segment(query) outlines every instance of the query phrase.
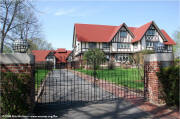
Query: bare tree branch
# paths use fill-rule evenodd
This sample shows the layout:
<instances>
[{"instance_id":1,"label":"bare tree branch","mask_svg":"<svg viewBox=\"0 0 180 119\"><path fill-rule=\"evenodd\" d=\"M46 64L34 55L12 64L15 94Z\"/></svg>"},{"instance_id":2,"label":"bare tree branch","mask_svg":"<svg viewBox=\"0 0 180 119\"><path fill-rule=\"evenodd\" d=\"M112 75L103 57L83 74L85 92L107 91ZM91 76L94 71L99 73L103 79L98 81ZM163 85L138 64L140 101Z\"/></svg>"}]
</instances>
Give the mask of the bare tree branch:
<instances>
[{"instance_id":1,"label":"bare tree branch","mask_svg":"<svg viewBox=\"0 0 180 119\"><path fill-rule=\"evenodd\" d=\"M30 39L35 39L35 37L39 37L40 31L38 26L39 26L38 20L34 14L33 10L35 9L33 5L31 4L30 0L3 0L1 1L0 2L0 12L2 12L2 14L0 14L0 24L1 22L0 29L1 32L0 37L0 53L2 53L5 40L10 41L20 38L25 40Z\"/></svg>"}]
</instances>

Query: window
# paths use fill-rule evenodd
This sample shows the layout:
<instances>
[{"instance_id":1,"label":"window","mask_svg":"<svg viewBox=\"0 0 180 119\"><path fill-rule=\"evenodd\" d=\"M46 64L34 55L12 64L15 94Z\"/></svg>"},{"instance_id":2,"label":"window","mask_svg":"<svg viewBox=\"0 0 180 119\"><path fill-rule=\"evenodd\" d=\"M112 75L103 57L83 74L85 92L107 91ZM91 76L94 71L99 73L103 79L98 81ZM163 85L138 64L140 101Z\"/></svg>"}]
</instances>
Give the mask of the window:
<instances>
[{"instance_id":1,"label":"window","mask_svg":"<svg viewBox=\"0 0 180 119\"><path fill-rule=\"evenodd\" d=\"M172 51L172 46L169 45L168 48L168 50Z\"/></svg>"},{"instance_id":2,"label":"window","mask_svg":"<svg viewBox=\"0 0 180 119\"><path fill-rule=\"evenodd\" d=\"M137 49L138 47L138 42L134 43L134 48Z\"/></svg>"},{"instance_id":3,"label":"window","mask_svg":"<svg viewBox=\"0 0 180 119\"><path fill-rule=\"evenodd\" d=\"M154 43L152 42L146 42L146 46L147 48L151 48L154 47Z\"/></svg>"},{"instance_id":4,"label":"window","mask_svg":"<svg viewBox=\"0 0 180 119\"><path fill-rule=\"evenodd\" d=\"M172 51L172 46L169 45L165 45L164 48L165 50Z\"/></svg>"},{"instance_id":5,"label":"window","mask_svg":"<svg viewBox=\"0 0 180 119\"><path fill-rule=\"evenodd\" d=\"M150 29L147 31L147 35L156 35L156 33L155 29Z\"/></svg>"},{"instance_id":6,"label":"window","mask_svg":"<svg viewBox=\"0 0 180 119\"><path fill-rule=\"evenodd\" d=\"M96 43L89 43L89 48L96 48Z\"/></svg>"},{"instance_id":7,"label":"window","mask_svg":"<svg viewBox=\"0 0 180 119\"><path fill-rule=\"evenodd\" d=\"M121 47L122 43L117 43L117 47L119 50L122 46Z\"/></svg>"},{"instance_id":8,"label":"window","mask_svg":"<svg viewBox=\"0 0 180 119\"><path fill-rule=\"evenodd\" d=\"M129 61L129 54L118 54L116 55L115 56L115 60L118 62L124 62Z\"/></svg>"},{"instance_id":9,"label":"window","mask_svg":"<svg viewBox=\"0 0 180 119\"><path fill-rule=\"evenodd\" d=\"M103 43L102 45L103 49L107 49L110 48L110 44L108 43Z\"/></svg>"},{"instance_id":10,"label":"window","mask_svg":"<svg viewBox=\"0 0 180 119\"><path fill-rule=\"evenodd\" d=\"M127 36L127 32L125 31L121 31L120 34L121 39L122 38L126 38Z\"/></svg>"},{"instance_id":11,"label":"window","mask_svg":"<svg viewBox=\"0 0 180 119\"><path fill-rule=\"evenodd\" d=\"M117 43L117 48L120 49L129 49L130 48L130 44L126 43Z\"/></svg>"}]
</instances>

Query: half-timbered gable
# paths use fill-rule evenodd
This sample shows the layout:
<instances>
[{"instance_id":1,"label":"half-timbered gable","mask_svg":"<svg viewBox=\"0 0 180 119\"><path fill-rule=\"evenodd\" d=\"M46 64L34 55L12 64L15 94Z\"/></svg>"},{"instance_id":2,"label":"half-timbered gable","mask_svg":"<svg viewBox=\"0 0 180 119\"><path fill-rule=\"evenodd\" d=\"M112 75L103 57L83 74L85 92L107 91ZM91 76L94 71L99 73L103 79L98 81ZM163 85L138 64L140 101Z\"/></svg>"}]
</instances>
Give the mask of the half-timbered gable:
<instances>
[{"instance_id":1,"label":"half-timbered gable","mask_svg":"<svg viewBox=\"0 0 180 119\"><path fill-rule=\"evenodd\" d=\"M127 27L123 26L122 26L116 34L112 40L113 44L114 43L120 42L131 43L132 38L133 38L132 34L128 29Z\"/></svg>"},{"instance_id":2,"label":"half-timbered gable","mask_svg":"<svg viewBox=\"0 0 180 119\"><path fill-rule=\"evenodd\" d=\"M127 27L123 26L119 29L119 30L114 37L111 42L112 42L112 52L131 52L133 49L133 45L132 47L131 41L133 37L129 31Z\"/></svg>"},{"instance_id":3,"label":"half-timbered gable","mask_svg":"<svg viewBox=\"0 0 180 119\"><path fill-rule=\"evenodd\" d=\"M148 50L158 50L163 52L162 50L164 50L164 52L168 52L172 52L172 45L166 45L165 46L164 41L167 41L167 39L163 36L161 31L159 29L155 24L154 22L153 24L151 24L147 31L145 33L142 39L141 44L141 50L147 49ZM159 49L156 49L157 48Z\"/></svg>"}]
</instances>

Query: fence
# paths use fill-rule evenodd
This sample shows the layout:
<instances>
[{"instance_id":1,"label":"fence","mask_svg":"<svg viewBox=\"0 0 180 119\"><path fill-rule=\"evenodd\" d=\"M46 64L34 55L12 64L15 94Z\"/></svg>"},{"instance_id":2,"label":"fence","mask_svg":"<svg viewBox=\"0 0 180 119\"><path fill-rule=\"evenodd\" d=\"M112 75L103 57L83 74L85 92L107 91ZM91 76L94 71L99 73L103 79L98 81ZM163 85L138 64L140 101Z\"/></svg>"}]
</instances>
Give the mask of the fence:
<instances>
[{"instance_id":1,"label":"fence","mask_svg":"<svg viewBox=\"0 0 180 119\"><path fill-rule=\"evenodd\" d=\"M74 102L91 102L107 100L113 100L121 98L119 97L130 98L144 98L144 75L143 66L133 64L125 63L115 67L111 62L102 61L102 62L95 66L94 63L85 62L75 63L71 63L74 65L69 67L68 64L65 68L63 65L59 65L57 69L52 69L52 64L41 64L41 66L36 66L36 95L40 89L42 90L37 101L39 103L52 103L57 102L61 103Z\"/></svg>"}]
</instances>

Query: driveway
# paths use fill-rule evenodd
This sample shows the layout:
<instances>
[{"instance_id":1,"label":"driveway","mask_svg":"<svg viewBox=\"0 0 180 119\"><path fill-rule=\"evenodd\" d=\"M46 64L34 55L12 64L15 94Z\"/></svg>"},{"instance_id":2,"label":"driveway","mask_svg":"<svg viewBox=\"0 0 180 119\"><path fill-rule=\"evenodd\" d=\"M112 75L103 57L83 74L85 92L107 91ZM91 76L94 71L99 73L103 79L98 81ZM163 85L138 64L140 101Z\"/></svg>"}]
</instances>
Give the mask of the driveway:
<instances>
[{"instance_id":1,"label":"driveway","mask_svg":"<svg viewBox=\"0 0 180 119\"><path fill-rule=\"evenodd\" d=\"M44 93L43 93L41 98L36 106L34 111L35 115L48 116L55 116L52 118L63 119L148 119L152 118L151 115L141 110L134 105L133 105L129 102L125 101L123 98L119 98L108 92L90 83L82 78L77 76L72 72L65 70L67 69L64 69L60 70L55 70L51 73L50 74L45 84Z\"/></svg>"}]
</instances>

